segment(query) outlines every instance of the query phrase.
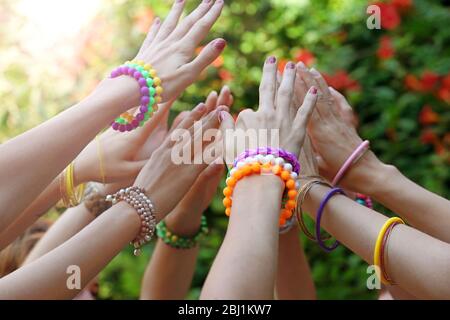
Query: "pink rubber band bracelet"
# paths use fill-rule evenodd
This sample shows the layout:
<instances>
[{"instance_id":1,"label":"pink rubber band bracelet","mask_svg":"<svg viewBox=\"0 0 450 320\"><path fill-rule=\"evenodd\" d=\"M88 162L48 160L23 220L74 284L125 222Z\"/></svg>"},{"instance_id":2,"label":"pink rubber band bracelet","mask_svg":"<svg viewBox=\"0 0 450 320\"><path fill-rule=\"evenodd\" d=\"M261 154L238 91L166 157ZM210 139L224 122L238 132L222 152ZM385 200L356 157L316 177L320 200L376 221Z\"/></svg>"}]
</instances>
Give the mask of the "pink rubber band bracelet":
<instances>
[{"instance_id":1,"label":"pink rubber band bracelet","mask_svg":"<svg viewBox=\"0 0 450 320\"><path fill-rule=\"evenodd\" d=\"M369 147L369 142L370 141L366 140L360 144L349 157L341 167L334 178L332 182L332 186L336 186L345 174L350 167L360 158Z\"/></svg>"}]
</instances>

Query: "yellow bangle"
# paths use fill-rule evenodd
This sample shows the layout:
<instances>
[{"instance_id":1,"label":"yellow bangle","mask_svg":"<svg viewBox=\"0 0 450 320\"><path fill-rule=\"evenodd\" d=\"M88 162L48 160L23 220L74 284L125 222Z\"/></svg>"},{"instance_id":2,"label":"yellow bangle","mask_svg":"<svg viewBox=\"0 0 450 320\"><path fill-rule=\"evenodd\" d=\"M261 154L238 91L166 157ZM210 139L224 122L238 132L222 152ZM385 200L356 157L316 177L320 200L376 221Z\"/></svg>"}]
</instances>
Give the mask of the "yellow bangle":
<instances>
[{"instance_id":1,"label":"yellow bangle","mask_svg":"<svg viewBox=\"0 0 450 320\"><path fill-rule=\"evenodd\" d=\"M62 199L65 206L70 207L77 206L82 200L85 188L85 183L80 184L76 189L74 183L74 164L72 161L63 173L63 178L60 186Z\"/></svg>"},{"instance_id":2,"label":"yellow bangle","mask_svg":"<svg viewBox=\"0 0 450 320\"><path fill-rule=\"evenodd\" d=\"M382 270L383 267L380 262L381 260L381 251L383 243L383 240L385 236L387 231L392 224L397 223L401 224L405 224L403 220L401 218L397 217L393 217L393 218L388 219L381 228L376 241L375 246L374 253L373 262L375 266L376 273L379 278L382 282L383 284L388 285L392 282L385 278L384 274Z\"/></svg>"},{"instance_id":3,"label":"yellow bangle","mask_svg":"<svg viewBox=\"0 0 450 320\"><path fill-rule=\"evenodd\" d=\"M94 138L96 139L97 147L97 153L99 161L100 173L103 185L105 185L105 174L103 162L103 155L100 140L98 135Z\"/></svg>"}]
</instances>

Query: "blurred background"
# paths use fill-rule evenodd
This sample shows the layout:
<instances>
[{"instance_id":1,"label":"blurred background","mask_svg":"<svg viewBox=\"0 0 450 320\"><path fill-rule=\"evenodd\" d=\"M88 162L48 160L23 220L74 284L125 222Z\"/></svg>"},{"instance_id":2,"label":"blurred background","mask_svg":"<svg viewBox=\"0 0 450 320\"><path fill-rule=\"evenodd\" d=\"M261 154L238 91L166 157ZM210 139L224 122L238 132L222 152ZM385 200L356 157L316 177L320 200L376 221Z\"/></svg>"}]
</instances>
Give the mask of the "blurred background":
<instances>
[{"instance_id":1,"label":"blurred background","mask_svg":"<svg viewBox=\"0 0 450 320\"><path fill-rule=\"evenodd\" d=\"M359 116L361 137L371 140L371 147L383 161L394 164L411 179L432 191L450 198L450 27L450 9L448 1L430 0L389 0L379 3L382 16L382 30L369 30L366 26L368 0L232 0L227 2L224 12L206 42L219 35L229 41L226 50L201 76L199 82L189 88L174 106L172 116L197 104L212 90L219 90L224 83L230 86L235 97L234 114L245 107L257 107L257 90L261 74L261 66L268 55L277 55L281 69L288 60L301 61L324 72L329 84L345 94ZM48 119L87 95L114 66L134 57L154 17L165 17L172 1L136 0L0 0L0 144ZM366 288L367 264L342 246L330 254L325 254L315 244L302 239L311 264L320 299L374 299L377 293ZM152 251L151 244L140 257L133 257L131 248L124 249L100 275L99 299L133 299L138 298L141 278ZM198 299L201 287L225 233L227 222L219 192L207 212L212 233L203 240L195 277L187 299ZM187 0L187 13L200 2ZM48 217L54 218L58 213L51 212ZM377 210L390 213L378 205Z\"/></svg>"}]
</instances>

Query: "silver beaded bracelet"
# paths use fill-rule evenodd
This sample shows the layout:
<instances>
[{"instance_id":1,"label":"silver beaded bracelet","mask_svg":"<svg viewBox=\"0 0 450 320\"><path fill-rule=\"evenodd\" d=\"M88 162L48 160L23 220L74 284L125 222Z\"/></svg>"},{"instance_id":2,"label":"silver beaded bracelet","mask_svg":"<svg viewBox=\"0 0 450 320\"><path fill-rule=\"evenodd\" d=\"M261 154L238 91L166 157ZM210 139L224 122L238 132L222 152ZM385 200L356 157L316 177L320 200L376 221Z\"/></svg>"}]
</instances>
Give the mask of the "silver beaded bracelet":
<instances>
[{"instance_id":1,"label":"silver beaded bracelet","mask_svg":"<svg viewBox=\"0 0 450 320\"><path fill-rule=\"evenodd\" d=\"M141 252L140 248L147 243L151 241L155 233L156 225L155 210L152 202L146 195L144 189L134 186L122 189L112 195L108 195L106 198L107 201L111 201L113 205L120 201L124 201L131 205L137 212L141 221L141 228L140 232L137 236L131 243L135 247L134 254L137 257Z\"/></svg>"}]
</instances>

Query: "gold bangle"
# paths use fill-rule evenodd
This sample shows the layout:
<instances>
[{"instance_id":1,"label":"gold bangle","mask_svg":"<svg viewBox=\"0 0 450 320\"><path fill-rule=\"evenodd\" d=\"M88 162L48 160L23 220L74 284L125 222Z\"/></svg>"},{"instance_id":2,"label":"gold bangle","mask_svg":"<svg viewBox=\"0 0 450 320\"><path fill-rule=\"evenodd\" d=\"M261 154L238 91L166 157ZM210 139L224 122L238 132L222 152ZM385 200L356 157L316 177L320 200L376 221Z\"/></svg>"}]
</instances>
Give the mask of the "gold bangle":
<instances>
[{"instance_id":1,"label":"gold bangle","mask_svg":"<svg viewBox=\"0 0 450 320\"><path fill-rule=\"evenodd\" d=\"M97 146L97 153L99 161L100 173L103 185L107 184L106 183L105 180L105 172L103 162L103 155L100 140L99 136L97 135L95 138Z\"/></svg>"},{"instance_id":2,"label":"gold bangle","mask_svg":"<svg viewBox=\"0 0 450 320\"><path fill-rule=\"evenodd\" d=\"M321 178L321 176L319 180L317 177L312 177L312 179L307 182L302 186L297 195L297 204L295 212L300 229L302 230L307 238L313 241L317 241L316 237L307 229L305 222L303 218L303 213L302 206L307 194L314 185L318 184L326 186L332 188L332 186ZM330 239L331 237L330 235L320 238L324 241Z\"/></svg>"}]
</instances>

